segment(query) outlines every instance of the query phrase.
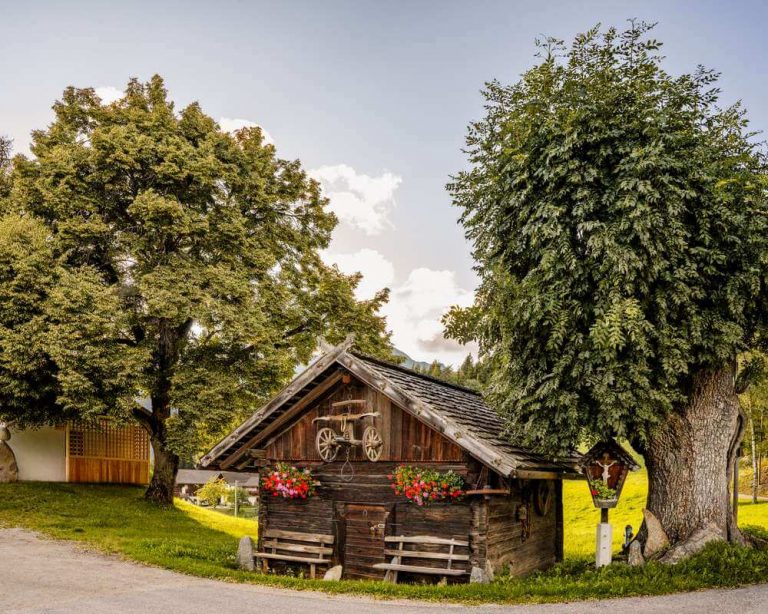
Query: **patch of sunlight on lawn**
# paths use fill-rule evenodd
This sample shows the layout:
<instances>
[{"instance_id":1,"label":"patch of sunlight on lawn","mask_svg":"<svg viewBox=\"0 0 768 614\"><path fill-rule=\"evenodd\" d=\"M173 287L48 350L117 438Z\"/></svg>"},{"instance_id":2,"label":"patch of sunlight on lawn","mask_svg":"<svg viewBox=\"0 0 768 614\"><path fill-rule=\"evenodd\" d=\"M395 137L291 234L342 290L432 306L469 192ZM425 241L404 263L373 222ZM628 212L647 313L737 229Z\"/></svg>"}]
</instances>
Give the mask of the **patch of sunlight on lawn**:
<instances>
[{"instance_id":1,"label":"patch of sunlight on lawn","mask_svg":"<svg viewBox=\"0 0 768 614\"><path fill-rule=\"evenodd\" d=\"M244 535L248 535L255 538L258 530L258 523L256 519L242 518L236 518L229 515L197 506L179 499L174 499L174 506L191 519L210 529L222 532L239 539Z\"/></svg>"},{"instance_id":2,"label":"patch of sunlight on lawn","mask_svg":"<svg viewBox=\"0 0 768 614\"><path fill-rule=\"evenodd\" d=\"M566 557L594 556L596 527L600 518L600 511L594 507L585 480L566 480L564 484L564 517L565 525L564 548ZM631 525L635 534L642 523L642 512L645 505L648 485L646 469L642 469L628 474L617 508L609 510L609 520L613 527L613 541L614 551L620 550L623 540L623 532L626 525ZM752 503L741 499L739 507L739 526L757 525L768 529L768 502Z\"/></svg>"}]
</instances>

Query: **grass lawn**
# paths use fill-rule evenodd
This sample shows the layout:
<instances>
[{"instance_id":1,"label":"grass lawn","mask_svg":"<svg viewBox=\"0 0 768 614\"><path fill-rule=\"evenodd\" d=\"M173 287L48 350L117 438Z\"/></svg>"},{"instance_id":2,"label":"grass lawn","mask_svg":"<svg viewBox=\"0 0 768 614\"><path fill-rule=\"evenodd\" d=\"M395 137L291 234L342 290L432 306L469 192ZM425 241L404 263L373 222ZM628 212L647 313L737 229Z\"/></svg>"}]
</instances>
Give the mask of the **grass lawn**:
<instances>
[{"instance_id":1,"label":"grass lawn","mask_svg":"<svg viewBox=\"0 0 768 614\"><path fill-rule=\"evenodd\" d=\"M600 514L592 505L584 482L567 482L565 487L566 561L549 571L522 578L501 577L489 585L455 585L444 587L425 585L391 585L378 582L327 582L241 572L235 568L235 555L238 538L246 534L255 535L257 527L255 520L236 518L181 502L172 509L161 510L143 501L141 489L126 487L55 484L0 484L0 525L26 527L56 538L74 540L129 559L203 577L339 593L353 593L384 597L403 597L472 603L495 602L542 602L630 595L658 594L717 586L732 586L763 581L768 577L768 552L743 549L721 544L713 545L697 557L673 567L651 564L638 569L619 564L599 571L592 569L589 557L593 551L594 530ZM611 512L618 545L625 524L639 526L644 499L645 477L639 472L629 478L618 509ZM768 527L768 503L742 505L740 513L741 524Z\"/></svg>"}]
</instances>

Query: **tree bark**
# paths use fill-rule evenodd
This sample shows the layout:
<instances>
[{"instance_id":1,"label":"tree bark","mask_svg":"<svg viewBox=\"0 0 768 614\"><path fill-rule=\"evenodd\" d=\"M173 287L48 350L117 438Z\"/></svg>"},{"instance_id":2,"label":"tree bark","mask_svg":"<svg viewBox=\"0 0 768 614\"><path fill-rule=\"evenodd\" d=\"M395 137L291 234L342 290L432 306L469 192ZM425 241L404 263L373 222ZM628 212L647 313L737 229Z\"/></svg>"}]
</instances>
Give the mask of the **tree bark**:
<instances>
[{"instance_id":1,"label":"tree bark","mask_svg":"<svg viewBox=\"0 0 768 614\"><path fill-rule=\"evenodd\" d=\"M151 396L152 412L146 421L154 456L154 465L152 478L145 494L145 498L160 505L172 505L174 488L180 461L179 456L167 446L167 421L171 414L171 402L170 395L173 371L179 359L181 345L185 342L193 321L189 319L180 325L174 326L166 320L159 320L158 325L158 342L153 355L156 377Z\"/></svg>"},{"instance_id":2,"label":"tree bark","mask_svg":"<svg viewBox=\"0 0 768 614\"><path fill-rule=\"evenodd\" d=\"M752 499L755 504L758 502L759 476L757 452L756 447L755 427L754 424L754 415L751 415L749 421L750 425L752 465L753 470L752 487Z\"/></svg>"},{"instance_id":3,"label":"tree bark","mask_svg":"<svg viewBox=\"0 0 768 614\"><path fill-rule=\"evenodd\" d=\"M647 507L660 521L672 544L685 541L694 531L714 522L725 537L731 541L741 542L742 538L735 524L729 498L729 484L738 447L744 432L744 425L735 388L735 363L720 369L701 372L695 375L693 389L688 402L651 433L643 452L648 472L649 484Z\"/></svg>"},{"instance_id":4,"label":"tree bark","mask_svg":"<svg viewBox=\"0 0 768 614\"><path fill-rule=\"evenodd\" d=\"M179 456L167 449L163 438L152 435L151 441L154 457L154 466L152 478L144 496L148 500L163 506L172 505L176 477L179 466Z\"/></svg>"}]
</instances>

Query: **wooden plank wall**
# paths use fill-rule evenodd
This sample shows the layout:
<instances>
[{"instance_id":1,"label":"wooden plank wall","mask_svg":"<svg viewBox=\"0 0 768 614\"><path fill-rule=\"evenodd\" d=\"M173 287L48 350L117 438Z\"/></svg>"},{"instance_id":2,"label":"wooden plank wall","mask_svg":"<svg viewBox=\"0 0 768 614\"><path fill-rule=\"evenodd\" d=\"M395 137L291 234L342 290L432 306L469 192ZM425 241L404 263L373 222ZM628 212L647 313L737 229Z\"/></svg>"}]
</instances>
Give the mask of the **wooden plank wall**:
<instances>
[{"instance_id":1,"label":"wooden plank wall","mask_svg":"<svg viewBox=\"0 0 768 614\"><path fill-rule=\"evenodd\" d=\"M78 483L106 483L129 484L147 484L149 480L149 461L135 461L106 458L70 457L68 467L68 481Z\"/></svg>"},{"instance_id":2,"label":"wooden plank wall","mask_svg":"<svg viewBox=\"0 0 768 614\"><path fill-rule=\"evenodd\" d=\"M130 424L117 426L109 419L101 419L91 423L72 422L66 425L66 454L67 478L69 482L98 483L147 484L150 478L149 438L145 430L138 425Z\"/></svg>"},{"instance_id":3,"label":"wooden plank wall","mask_svg":"<svg viewBox=\"0 0 768 614\"><path fill-rule=\"evenodd\" d=\"M558 503L561 497L561 489L555 487L555 482L551 482L553 489L553 501L547 514L543 517L537 513L533 504L528 505L528 517L530 524L530 535L523 541L522 523L517 518L517 508L532 497L536 481L529 481L521 487L515 487L509 497L492 497L487 506L487 557L496 572L507 564L514 575L525 575L537 569L544 569L555 563L559 557L559 532L557 515Z\"/></svg>"},{"instance_id":4,"label":"wooden plank wall","mask_svg":"<svg viewBox=\"0 0 768 614\"><path fill-rule=\"evenodd\" d=\"M332 412L331 404L340 400L365 399L369 402L367 411L379 411L382 415L377 418L366 418L355 425L357 438L361 437L366 426L375 425L385 441L380 461L423 461L444 462L461 461L465 456L463 450L452 442L391 403L387 397L360 383L353 383L346 385L340 384L334 392L311 407L291 426L266 443L266 459L295 461L310 460L320 460L315 448L315 437L318 429L329 423L312 423L316 417L340 412ZM351 460L366 460L361 449L357 447L352 450ZM342 460L343 450L336 459Z\"/></svg>"},{"instance_id":5,"label":"wooden plank wall","mask_svg":"<svg viewBox=\"0 0 768 614\"><path fill-rule=\"evenodd\" d=\"M395 495L391 488L388 476L399 463L393 462L353 462L350 473L341 474L343 462L338 461L331 463L296 463L300 467L310 466L316 478L321 484L315 497L307 500L288 500L260 493L260 534L267 528L335 535L333 564L344 564L345 529L347 506L369 504L382 506L387 512L385 535L430 535L467 540L472 533L473 507L478 505L478 501L467 499L458 503L440 504L420 508L403 497ZM442 471L452 470L464 476L467 483L474 484L479 468L473 460L462 463L422 463ZM361 569L355 569L356 578L368 573ZM370 570L370 578L382 576L376 570ZM281 567L275 562L275 569Z\"/></svg>"}]
</instances>

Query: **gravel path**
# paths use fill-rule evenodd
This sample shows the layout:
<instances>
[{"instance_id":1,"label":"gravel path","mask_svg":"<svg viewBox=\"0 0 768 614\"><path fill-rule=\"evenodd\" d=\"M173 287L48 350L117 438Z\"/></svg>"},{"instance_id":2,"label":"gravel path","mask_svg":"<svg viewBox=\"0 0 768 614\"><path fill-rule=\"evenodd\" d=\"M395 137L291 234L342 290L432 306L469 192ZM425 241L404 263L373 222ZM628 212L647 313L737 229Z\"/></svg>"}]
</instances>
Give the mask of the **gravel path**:
<instances>
[{"instance_id":1,"label":"gravel path","mask_svg":"<svg viewBox=\"0 0 768 614\"><path fill-rule=\"evenodd\" d=\"M223 612L279 614L435 614L439 611L498 614L706 614L768 614L768 584L735 590L705 592L659 597L534 606L490 606L469 607L441 604L426 604L402 601L381 601L284 590L194 578L165 570L142 566L81 549L72 543L47 540L27 531L16 529L0 529L0 613L91 614L144 614L158 612L165 614L200 612Z\"/></svg>"}]
</instances>

